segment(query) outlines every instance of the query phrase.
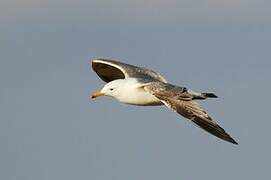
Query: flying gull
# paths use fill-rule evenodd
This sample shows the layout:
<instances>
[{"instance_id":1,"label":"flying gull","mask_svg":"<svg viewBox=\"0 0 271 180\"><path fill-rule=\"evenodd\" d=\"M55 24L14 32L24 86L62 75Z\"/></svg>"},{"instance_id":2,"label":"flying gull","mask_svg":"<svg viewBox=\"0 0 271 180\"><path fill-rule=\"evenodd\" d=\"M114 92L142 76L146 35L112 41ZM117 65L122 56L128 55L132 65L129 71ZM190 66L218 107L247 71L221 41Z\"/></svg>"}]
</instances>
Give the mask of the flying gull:
<instances>
[{"instance_id":1,"label":"flying gull","mask_svg":"<svg viewBox=\"0 0 271 180\"><path fill-rule=\"evenodd\" d=\"M203 100L209 98L218 98L214 93L198 93L184 87L177 86L167 83L166 79L156 72L152 70L108 59L94 59L92 62L92 67L99 77L107 83L102 89L92 94L92 98L95 98L99 96L109 96L113 97L122 103L145 106L164 105L191 121L201 128L217 137L234 144L238 144L222 127L221 128L195 100Z\"/></svg>"}]
</instances>

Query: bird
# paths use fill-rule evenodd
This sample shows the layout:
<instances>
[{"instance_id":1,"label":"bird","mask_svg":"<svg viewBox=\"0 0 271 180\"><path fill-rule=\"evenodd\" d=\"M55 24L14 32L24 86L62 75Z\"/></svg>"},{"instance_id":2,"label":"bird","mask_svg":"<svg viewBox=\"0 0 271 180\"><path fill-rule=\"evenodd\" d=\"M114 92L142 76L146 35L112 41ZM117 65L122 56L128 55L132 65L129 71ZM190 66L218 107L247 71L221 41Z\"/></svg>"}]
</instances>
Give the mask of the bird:
<instances>
[{"instance_id":1,"label":"bird","mask_svg":"<svg viewBox=\"0 0 271 180\"><path fill-rule=\"evenodd\" d=\"M110 96L122 103L140 106L155 106L164 105L204 130L221 139L234 144L238 144L214 119L210 117L208 113L199 105L198 100L204 100L210 98L218 98L214 93L205 92L199 93L185 87L178 86L168 83L166 79L156 71L147 68L124 63L117 60L101 58L96 58L91 61L92 68L101 79L106 82L102 89L97 91L90 95L92 99L101 96Z\"/></svg>"}]
</instances>

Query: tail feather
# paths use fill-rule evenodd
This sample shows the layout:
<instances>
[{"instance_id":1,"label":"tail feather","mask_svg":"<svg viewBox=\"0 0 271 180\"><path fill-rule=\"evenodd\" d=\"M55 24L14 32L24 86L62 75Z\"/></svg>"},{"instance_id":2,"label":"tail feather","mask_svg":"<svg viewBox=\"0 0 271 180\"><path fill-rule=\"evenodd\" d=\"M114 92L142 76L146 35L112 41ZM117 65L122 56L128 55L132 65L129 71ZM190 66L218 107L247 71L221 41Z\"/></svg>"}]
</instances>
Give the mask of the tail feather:
<instances>
[{"instance_id":1,"label":"tail feather","mask_svg":"<svg viewBox=\"0 0 271 180\"><path fill-rule=\"evenodd\" d=\"M208 93L206 92L200 93L190 90L188 90L188 93L192 95L194 97L191 99L196 100L203 100L207 98L216 98L219 96L217 96L213 93Z\"/></svg>"},{"instance_id":2,"label":"tail feather","mask_svg":"<svg viewBox=\"0 0 271 180\"><path fill-rule=\"evenodd\" d=\"M208 98L217 98L219 96L217 96L213 93L201 93L202 95Z\"/></svg>"},{"instance_id":3,"label":"tail feather","mask_svg":"<svg viewBox=\"0 0 271 180\"><path fill-rule=\"evenodd\" d=\"M215 94L211 93L202 93L199 95L192 94L194 95L192 99L195 100L203 100L207 98L217 98L217 96Z\"/></svg>"}]
</instances>

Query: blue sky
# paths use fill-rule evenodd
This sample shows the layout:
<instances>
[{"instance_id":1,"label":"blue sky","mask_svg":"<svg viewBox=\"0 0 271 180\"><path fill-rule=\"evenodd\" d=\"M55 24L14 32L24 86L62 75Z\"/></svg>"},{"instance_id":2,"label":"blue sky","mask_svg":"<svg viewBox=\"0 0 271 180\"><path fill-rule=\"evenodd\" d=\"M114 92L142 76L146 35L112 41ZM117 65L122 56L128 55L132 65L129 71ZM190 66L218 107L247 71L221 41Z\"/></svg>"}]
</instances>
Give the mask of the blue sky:
<instances>
[{"instance_id":1,"label":"blue sky","mask_svg":"<svg viewBox=\"0 0 271 180\"><path fill-rule=\"evenodd\" d=\"M271 48L271 14L269 1L236 0L174 1L150 0L126 1L122 0L110 1L101 0L93 1L51 1L0 1L0 119L0 179L42 179L89 179L93 180L206 179L270 179L270 153L271 149L269 112L270 106ZM202 131L165 107L138 107L121 104L109 98L100 98L94 101L89 100L89 93L105 85L89 67L90 59L98 57L118 59L128 63L148 67L158 71L174 84L187 87L197 91L211 91L218 95L219 99L205 101L201 103L207 110L239 143L238 147L222 141Z\"/></svg>"}]
</instances>

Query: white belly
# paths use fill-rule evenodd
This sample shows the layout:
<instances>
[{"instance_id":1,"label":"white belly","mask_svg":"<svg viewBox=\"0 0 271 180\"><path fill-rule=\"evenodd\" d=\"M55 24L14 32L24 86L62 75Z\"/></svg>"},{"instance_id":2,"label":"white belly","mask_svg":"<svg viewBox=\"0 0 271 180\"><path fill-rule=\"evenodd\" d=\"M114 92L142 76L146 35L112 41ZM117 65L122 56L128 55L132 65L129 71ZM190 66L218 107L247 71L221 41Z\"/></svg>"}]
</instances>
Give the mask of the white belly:
<instances>
[{"instance_id":1,"label":"white belly","mask_svg":"<svg viewBox=\"0 0 271 180\"><path fill-rule=\"evenodd\" d=\"M157 98L153 95L146 92L144 89L140 88L134 88L130 90L129 93L126 93L119 97L118 98L119 101L123 103L135 105L147 106L162 105L162 102Z\"/></svg>"}]
</instances>

